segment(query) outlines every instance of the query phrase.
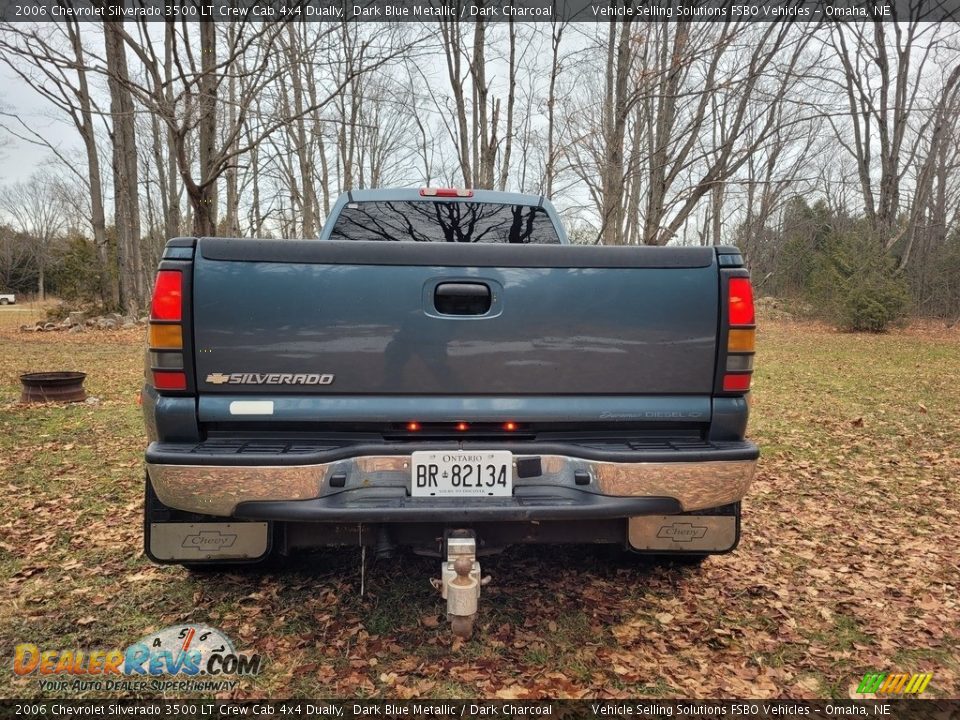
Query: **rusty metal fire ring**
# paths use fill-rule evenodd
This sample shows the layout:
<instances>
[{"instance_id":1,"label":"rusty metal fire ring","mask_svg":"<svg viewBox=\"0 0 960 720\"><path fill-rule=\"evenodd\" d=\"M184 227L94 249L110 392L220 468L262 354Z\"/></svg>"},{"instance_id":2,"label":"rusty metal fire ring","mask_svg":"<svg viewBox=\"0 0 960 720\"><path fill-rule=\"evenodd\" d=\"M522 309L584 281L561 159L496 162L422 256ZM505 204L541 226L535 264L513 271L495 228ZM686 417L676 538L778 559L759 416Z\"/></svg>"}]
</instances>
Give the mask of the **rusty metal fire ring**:
<instances>
[{"instance_id":1,"label":"rusty metal fire ring","mask_svg":"<svg viewBox=\"0 0 960 720\"><path fill-rule=\"evenodd\" d=\"M82 372L57 371L53 372L28 373L20 375L20 379L22 387L21 402L28 403L55 402L65 403L85 401L86 395L83 385L86 374Z\"/></svg>"}]
</instances>

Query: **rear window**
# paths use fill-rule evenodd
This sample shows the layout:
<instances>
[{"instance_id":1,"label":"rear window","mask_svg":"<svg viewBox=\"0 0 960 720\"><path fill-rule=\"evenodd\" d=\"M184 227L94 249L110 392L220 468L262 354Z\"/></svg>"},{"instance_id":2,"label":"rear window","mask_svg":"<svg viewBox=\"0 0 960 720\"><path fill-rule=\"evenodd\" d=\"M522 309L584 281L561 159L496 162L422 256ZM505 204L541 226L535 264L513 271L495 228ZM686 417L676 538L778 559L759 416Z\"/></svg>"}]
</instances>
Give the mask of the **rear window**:
<instances>
[{"instance_id":1,"label":"rear window","mask_svg":"<svg viewBox=\"0 0 960 720\"><path fill-rule=\"evenodd\" d=\"M536 206L472 202L399 201L395 202L358 202L345 205L336 220L329 238L338 240L440 242L486 243L555 244L560 243L555 227L544 209Z\"/></svg>"}]
</instances>

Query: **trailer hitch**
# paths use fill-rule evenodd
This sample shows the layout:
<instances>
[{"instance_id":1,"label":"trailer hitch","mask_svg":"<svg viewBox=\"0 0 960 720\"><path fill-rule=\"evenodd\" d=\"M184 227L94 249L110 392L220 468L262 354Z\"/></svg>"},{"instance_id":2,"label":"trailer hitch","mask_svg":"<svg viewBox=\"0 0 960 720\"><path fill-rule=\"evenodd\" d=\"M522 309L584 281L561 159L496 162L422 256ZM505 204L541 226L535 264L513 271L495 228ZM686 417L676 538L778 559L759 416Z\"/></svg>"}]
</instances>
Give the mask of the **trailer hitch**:
<instances>
[{"instance_id":1,"label":"trailer hitch","mask_svg":"<svg viewBox=\"0 0 960 720\"><path fill-rule=\"evenodd\" d=\"M454 530L448 532L445 539L446 551L446 559L441 564L441 578L431 580L431 584L441 592L441 596L447 601L447 617L454 635L466 639L471 637L478 609L478 603L482 586L487 585L491 580L490 576L482 577L480 565L476 558L476 539L472 530Z\"/></svg>"}]
</instances>

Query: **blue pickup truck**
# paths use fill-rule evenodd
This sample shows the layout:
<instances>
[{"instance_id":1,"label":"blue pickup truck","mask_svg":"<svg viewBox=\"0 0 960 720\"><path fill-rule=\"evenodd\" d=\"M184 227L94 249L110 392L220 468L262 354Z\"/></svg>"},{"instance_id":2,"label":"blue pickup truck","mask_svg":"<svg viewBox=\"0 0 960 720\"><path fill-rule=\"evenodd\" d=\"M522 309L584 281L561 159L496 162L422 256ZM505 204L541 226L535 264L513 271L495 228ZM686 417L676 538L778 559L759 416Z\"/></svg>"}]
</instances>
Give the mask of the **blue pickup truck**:
<instances>
[{"instance_id":1,"label":"blue pickup truck","mask_svg":"<svg viewBox=\"0 0 960 720\"><path fill-rule=\"evenodd\" d=\"M146 451L145 549L153 561L189 565L251 563L313 547L362 544L385 554L399 546L441 557L440 588L456 628L463 631L484 581L477 558L517 543L614 543L634 552L696 561L735 548L740 534L740 503L753 477L759 449L745 438L756 325L748 273L736 247L610 247L570 245L552 203L537 195L429 188L353 191L339 198L318 240L179 238L169 241L160 264L152 304L143 403L149 444Z\"/></svg>"}]
</instances>

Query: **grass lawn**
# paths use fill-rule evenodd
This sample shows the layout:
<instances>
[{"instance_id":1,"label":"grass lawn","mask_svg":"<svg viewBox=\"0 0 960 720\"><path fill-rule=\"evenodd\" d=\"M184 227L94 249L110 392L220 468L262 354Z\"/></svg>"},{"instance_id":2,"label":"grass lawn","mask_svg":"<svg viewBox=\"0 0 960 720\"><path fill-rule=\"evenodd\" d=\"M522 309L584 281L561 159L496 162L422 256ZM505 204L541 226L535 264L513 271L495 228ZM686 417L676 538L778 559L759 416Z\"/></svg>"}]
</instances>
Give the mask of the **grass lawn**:
<instances>
[{"instance_id":1,"label":"grass lawn","mask_svg":"<svg viewBox=\"0 0 960 720\"><path fill-rule=\"evenodd\" d=\"M593 548L515 548L484 563L495 582L485 591L477 635L470 642L452 644L438 595L427 583L436 562L402 554L390 561L368 564L365 596L360 596L360 552L351 548L304 557L280 573L195 575L176 567L154 567L141 552L143 432L136 396L142 378L143 331L21 334L0 308L0 491L0 577L6 601L0 604L0 697L62 697L71 693L42 691L34 678L16 678L12 671L13 646L27 641L49 649L124 647L151 631L182 621L221 627L241 649L266 656L265 671L232 690L232 697L660 697L847 697L866 671L934 672L927 696L960 696L960 579L956 541L960 520L960 333L926 325L877 336L841 334L817 325L779 321L761 325L750 434L764 451L758 476L744 507L742 544L734 554L709 559L701 569L650 569L608 550ZM53 369L86 371L93 404L24 406L19 403L19 373Z\"/></svg>"}]
</instances>

